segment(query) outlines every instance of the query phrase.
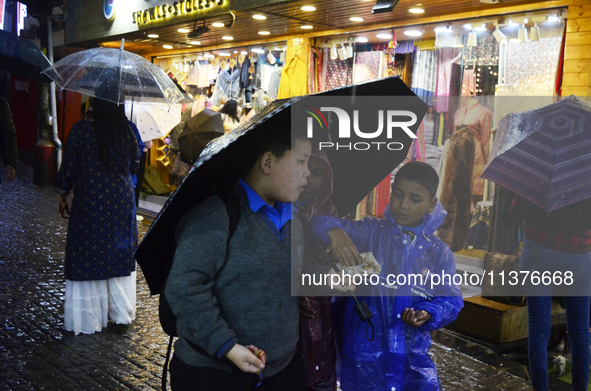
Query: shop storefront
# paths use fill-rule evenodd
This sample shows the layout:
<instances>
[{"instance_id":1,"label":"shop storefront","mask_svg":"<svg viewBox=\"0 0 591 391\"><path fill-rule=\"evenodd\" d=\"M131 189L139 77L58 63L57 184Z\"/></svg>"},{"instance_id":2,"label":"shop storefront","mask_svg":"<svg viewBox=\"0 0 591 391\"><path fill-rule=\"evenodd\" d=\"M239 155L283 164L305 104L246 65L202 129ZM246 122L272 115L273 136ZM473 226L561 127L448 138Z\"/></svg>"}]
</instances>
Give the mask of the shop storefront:
<instances>
[{"instance_id":1,"label":"shop storefront","mask_svg":"<svg viewBox=\"0 0 591 391\"><path fill-rule=\"evenodd\" d=\"M371 14L372 2L317 2L269 1L225 1L129 2L109 18L76 11L76 1L72 1L70 12L75 21L68 26L66 43L85 42L118 48L120 38L126 38L126 49L137 52L157 65L178 83L196 102L183 104L182 110L194 114L206 107L218 110L229 100L237 100L245 116L276 99L320 92L344 86L397 75L430 106L407 157L407 161L423 161L433 166L440 176L438 196L449 214L438 235L455 251L459 270L476 272L485 269L486 253L517 254L519 245L516 230L502 221L513 196L492 183L481 178L500 120L508 114L537 108L554 102L557 96L575 95L585 97L589 96L591 52L591 6L582 1L570 0L544 2L534 1L503 2L492 5L487 2L430 2L420 7L402 0L391 13ZM171 137L155 140L149 164L156 166L163 180L173 189L178 180L170 181L169 173L183 172L176 160L178 149ZM351 212L350 217L380 216L389 200L393 171ZM467 162L458 140L468 137L475 156ZM299 87L295 91L290 80L295 76L286 69L298 69ZM466 286L466 297L480 292L480 286ZM235 125L226 123L226 132ZM92 25L84 31L82 23Z\"/></svg>"},{"instance_id":2,"label":"shop storefront","mask_svg":"<svg viewBox=\"0 0 591 391\"><path fill-rule=\"evenodd\" d=\"M230 131L273 100L315 93L396 75L430 107L404 162L421 161L433 166L440 178L437 197L449 214L437 234L453 250L457 273L469 276L500 269L517 271L521 239L518 225L507 218L515 194L482 178L501 120L509 114L540 108L570 94L589 99L591 82L591 5L579 0L499 2L493 5L483 1L431 2L420 7L402 0L390 14L371 15L372 2L296 1L217 1L131 1L113 14L91 15L72 0L66 43L118 47L124 37L126 49L146 57L170 76L189 97L179 105L183 123L207 109L219 112L230 100L238 102L237 118L225 112L220 134ZM522 345L527 336L527 306L477 279L461 286L466 305L458 320L457 331L496 346ZM148 162L171 193L180 183L191 165L180 158L179 134L186 128L182 124L165 137L155 139ZM393 171L351 211L347 217L381 216L390 199L390 188L397 170ZM565 324L565 312L555 305L553 325ZM87 22L92 28L80 28Z\"/></svg>"}]
</instances>

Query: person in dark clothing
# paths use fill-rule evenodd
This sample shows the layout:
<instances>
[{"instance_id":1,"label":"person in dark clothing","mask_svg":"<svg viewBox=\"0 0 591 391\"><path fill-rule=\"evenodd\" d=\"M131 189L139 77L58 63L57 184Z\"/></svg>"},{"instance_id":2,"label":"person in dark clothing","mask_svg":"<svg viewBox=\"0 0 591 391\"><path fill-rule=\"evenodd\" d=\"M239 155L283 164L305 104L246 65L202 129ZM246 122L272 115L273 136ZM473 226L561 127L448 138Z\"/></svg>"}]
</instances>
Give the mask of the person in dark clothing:
<instances>
[{"instance_id":1,"label":"person in dark clothing","mask_svg":"<svg viewBox=\"0 0 591 391\"><path fill-rule=\"evenodd\" d=\"M533 390L548 390L549 384L548 373L547 348L551 330L551 306L552 296L559 296L558 289L563 296L566 309L568 335L572 348L572 390L586 390L589 378L590 354L590 335L589 326L591 283L591 199L574 204L549 213L516 194L511 209L511 216L517 221L525 220L523 248L520 257L520 271L532 272L532 277L524 282L528 308L528 354ZM539 276L550 275L554 284L536 283L533 273L539 273ZM564 283L556 283L555 276L564 277Z\"/></svg>"},{"instance_id":2,"label":"person in dark clothing","mask_svg":"<svg viewBox=\"0 0 591 391\"><path fill-rule=\"evenodd\" d=\"M0 155L2 156L4 164L8 174L7 180L10 181L15 178L18 159L18 155L16 129L13 122L9 104L4 98L0 97ZM0 184L1 182L1 176L0 178Z\"/></svg>"},{"instance_id":3,"label":"person in dark clothing","mask_svg":"<svg viewBox=\"0 0 591 391\"><path fill-rule=\"evenodd\" d=\"M64 321L66 330L87 334L97 332L107 326L108 320L121 324L128 324L135 319L136 303L135 259L133 255L137 245L138 235L136 220L136 212L131 175L137 171L139 164L139 154L137 142L126 120L123 106L95 98L93 102L93 119L77 122L69 132L64 148L63 160L54 190L60 194L59 213L65 219L69 219L65 258L65 271L66 284L64 310ZM66 198L74 186L75 190L71 206Z\"/></svg>"},{"instance_id":4,"label":"person in dark clothing","mask_svg":"<svg viewBox=\"0 0 591 391\"><path fill-rule=\"evenodd\" d=\"M239 203L240 216L233 234L228 243L229 221L226 207L220 197L212 196L197 205L184 216L177 228L177 248L164 293L177 320L177 330L179 338L175 344L174 355L170 365L171 387L174 391L193 390L198 383L201 390L270 390L276 391L304 390L301 361L296 352L299 318L297 297L290 296L298 271L289 260L294 257L298 258L303 242L302 230L293 214L291 203L297 200L307 182L308 172L307 164L312 144L304 138L292 140L289 129L281 129L274 140L264 140L253 154L252 164L244 163L250 169L234 186L232 190Z\"/></svg>"},{"instance_id":5,"label":"person in dark clothing","mask_svg":"<svg viewBox=\"0 0 591 391\"><path fill-rule=\"evenodd\" d=\"M330 309L331 297L300 297L300 339L298 343L298 349L303 361L304 380L308 391L329 391L336 390L336 361L337 355L334 340L334 332ZM330 198L333 190L333 173L325 153L320 150L312 154L308 163L310 174L307 185L296 204L301 212L300 217L309 221L312 217L328 215L338 218L338 213Z\"/></svg>"}]
</instances>

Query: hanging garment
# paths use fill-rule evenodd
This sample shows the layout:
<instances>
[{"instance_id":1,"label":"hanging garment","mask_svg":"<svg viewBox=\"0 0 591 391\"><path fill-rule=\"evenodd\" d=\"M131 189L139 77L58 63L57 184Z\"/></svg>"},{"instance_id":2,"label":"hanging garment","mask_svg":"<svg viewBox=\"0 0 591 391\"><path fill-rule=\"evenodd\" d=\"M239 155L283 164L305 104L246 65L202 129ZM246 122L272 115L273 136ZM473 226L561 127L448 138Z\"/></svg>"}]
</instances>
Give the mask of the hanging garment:
<instances>
[{"instance_id":1,"label":"hanging garment","mask_svg":"<svg viewBox=\"0 0 591 391\"><path fill-rule=\"evenodd\" d=\"M269 84L267 95L273 100L277 99L280 83L281 78L282 68L277 67L272 74L270 79Z\"/></svg>"},{"instance_id":2,"label":"hanging garment","mask_svg":"<svg viewBox=\"0 0 591 391\"><path fill-rule=\"evenodd\" d=\"M496 86L498 83L498 66L481 65L477 65L474 67L470 65L464 67L461 96L464 97L469 97L478 96L481 103L486 106L493 107L495 104ZM460 99L459 106L465 105L465 99Z\"/></svg>"},{"instance_id":3,"label":"hanging garment","mask_svg":"<svg viewBox=\"0 0 591 391\"><path fill-rule=\"evenodd\" d=\"M445 169L445 176L440 202L448 213L444 222L439 229L437 236L449 246L452 251L460 251L463 247L467 237L470 222L472 198L472 175L474 163L474 137L469 128L465 127L454 134L449 142L450 146Z\"/></svg>"},{"instance_id":4,"label":"hanging garment","mask_svg":"<svg viewBox=\"0 0 591 391\"><path fill-rule=\"evenodd\" d=\"M472 47L468 47L465 49L464 60L467 64L473 62L479 65L498 65L499 53L499 44L492 34L477 35L477 37L477 46ZM519 45L521 48L521 43Z\"/></svg>"},{"instance_id":5,"label":"hanging garment","mask_svg":"<svg viewBox=\"0 0 591 391\"><path fill-rule=\"evenodd\" d=\"M512 203L516 194L508 190L501 186L495 186L492 219L488 240L488 251L500 252L506 254L518 254L520 238L519 232L520 230L519 223L511 218L510 211Z\"/></svg>"},{"instance_id":6,"label":"hanging garment","mask_svg":"<svg viewBox=\"0 0 591 391\"><path fill-rule=\"evenodd\" d=\"M415 45L414 44L414 40L409 40L400 42L396 48L396 54L406 54L415 52L417 50Z\"/></svg>"},{"instance_id":7,"label":"hanging garment","mask_svg":"<svg viewBox=\"0 0 591 391\"><path fill-rule=\"evenodd\" d=\"M220 73L217 78L216 82L216 86L212 95L211 100L214 105L218 106L220 105L219 101L224 97L231 99L237 100L240 96L240 72L233 72L230 74L227 70Z\"/></svg>"},{"instance_id":8,"label":"hanging garment","mask_svg":"<svg viewBox=\"0 0 591 391\"><path fill-rule=\"evenodd\" d=\"M493 116L491 110L481 105L475 100L470 100L454 114L454 128L464 125L468 126L474 136L475 144L475 148L473 178L473 195L484 195L484 181L481 177L488 159L490 147L490 138Z\"/></svg>"},{"instance_id":9,"label":"hanging garment","mask_svg":"<svg viewBox=\"0 0 591 391\"><path fill-rule=\"evenodd\" d=\"M432 109L429 109L427 113L424 117L422 123L424 134L425 145L432 145L435 133L435 127L436 123L435 122L436 113L433 113Z\"/></svg>"},{"instance_id":10,"label":"hanging garment","mask_svg":"<svg viewBox=\"0 0 591 391\"><path fill-rule=\"evenodd\" d=\"M198 78L197 87L200 88L205 88L209 86L209 74L211 65L206 61L202 61L201 63L200 61L200 69L198 72Z\"/></svg>"},{"instance_id":11,"label":"hanging garment","mask_svg":"<svg viewBox=\"0 0 591 391\"><path fill-rule=\"evenodd\" d=\"M309 49L309 53L308 58L309 58L308 65L308 90L309 94L313 94L313 93L317 92L315 64L316 63L315 59L315 55L316 51L314 48L310 47Z\"/></svg>"},{"instance_id":12,"label":"hanging garment","mask_svg":"<svg viewBox=\"0 0 591 391\"><path fill-rule=\"evenodd\" d=\"M283 68L281 76L278 98L281 99L305 95L307 94L307 66L305 62L301 60L298 56L294 56Z\"/></svg>"},{"instance_id":13,"label":"hanging garment","mask_svg":"<svg viewBox=\"0 0 591 391\"><path fill-rule=\"evenodd\" d=\"M442 156L444 148L443 146L428 145L427 143L426 148L426 158L425 163L429 164L432 167L437 171L439 176L440 163Z\"/></svg>"},{"instance_id":14,"label":"hanging garment","mask_svg":"<svg viewBox=\"0 0 591 391\"><path fill-rule=\"evenodd\" d=\"M436 88L437 74L437 67L438 55L437 51L418 51L415 55L415 59L413 67L411 87L414 93L431 107Z\"/></svg>"},{"instance_id":15,"label":"hanging garment","mask_svg":"<svg viewBox=\"0 0 591 391\"><path fill-rule=\"evenodd\" d=\"M322 86L322 91L326 91L328 89L326 85L326 81L328 64L328 60L330 57L330 49L326 48L324 48L322 52L323 52L322 63L322 67L321 78L320 82Z\"/></svg>"},{"instance_id":16,"label":"hanging garment","mask_svg":"<svg viewBox=\"0 0 591 391\"><path fill-rule=\"evenodd\" d=\"M193 104L191 110L191 117L193 117L199 113L205 108L206 100L207 97L204 95L200 95L197 99Z\"/></svg>"},{"instance_id":17,"label":"hanging garment","mask_svg":"<svg viewBox=\"0 0 591 391\"><path fill-rule=\"evenodd\" d=\"M463 74L462 83L461 96L476 96L476 85L475 87L476 81L474 75L474 70L465 68Z\"/></svg>"},{"instance_id":18,"label":"hanging garment","mask_svg":"<svg viewBox=\"0 0 591 391\"><path fill-rule=\"evenodd\" d=\"M195 64L191 64L189 70L186 80L186 84L189 85L197 85L198 83L198 73L199 73Z\"/></svg>"},{"instance_id":19,"label":"hanging garment","mask_svg":"<svg viewBox=\"0 0 591 391\"><path fill-rule=\"evenodd\" d=\"M555 85L555 78L560 52L562 37L555 37L553 38L542 38L538 41L528 41L521 43L516 43L509 41L507 51L506 80L505 84L511 85L516 84L532 85L533 84L544 84L551 87Z\"/></svg>"},{"instance_id":20,"label":"hanging garment","mask_svg":"<svg viewBox=\"0 0 591 391\"><path fill-rule=\"evenodd\" d=\"M243 60L242 67L240 73L240 84L241 88L245 88L245 89L252 85L252 81L253 81L250 77L249 69L251 66L251 62L249 57L245 57L244 62Z\"/></svg>"},{"instance_id":21,"label":"hanging garment","mask_svg":"<svg viewBox=\"0 0 591 391\"><path fill-rule=\"evenodd\" d=\"M350 85L352 81L353 58L343 60L337 59L333 60L329 58L327 61L326 80L326 89L329 90L334 89L348 85Z\"/></svg>"},{"instance_id":22,"label":"hanging garment","mask_svg":"<svg viewBox=\"0 0 591 391\"><path fill-rule=\"evenodd\" d=\"M471 219L470 226L464 248L467 249L478 249L487 250L488 246L488 238L492 217L492 201L480 201L476 206Z\"/></svg>"},{"instance_id":23,"label":"hanging garment","mask_svg":"<svg viewBox=\"0 0 591 391\"><path fill-rule=\"evenodd\" d=\"M316 75L315 75L317 82L317 92L321 92L325 90L324 85L323 72L324 61L325 55L324 57L325 51L321 48L320 48L316 50Z\"/></svg>"},{"instance_id":24,"label":"hanging garment","mask_svg":"<svg viewBox=\"0 0 591 391\"><path fill-rule=\"evenodd\" d=\"M353 75L353 84L359 83L372 80L380 78L379 69L380 60L382 52L357 52L355 55L355 63Z\"/></svg>"},{"instance_id":25,"label":"hanging garment","mask_svg":"<svg viewBox=\"0 0 591 391\"><path fill-rule=\"evenodd\" d=\"M275 66L267 64L260 64L260 73L261 79L260 88L264 90L266 92L268 92L269 88L270 80L273 73L275 72L276 68Z\"/></svg>"},{"instance_id":26,"label":"hanging garment","mask_svg":"<svg viewBox=\"0 0 591 391\"><path fill-rule=\"evenodd\" d=\"M438 113L444 112L448 112L449 108L449 100L451 87L452 73L452 60L457 57L457 53L462 49L454 48L443 48L438 50L438 59L436 93L436 98L434 102L434 105Z\"/></svg>"}]
</instances>

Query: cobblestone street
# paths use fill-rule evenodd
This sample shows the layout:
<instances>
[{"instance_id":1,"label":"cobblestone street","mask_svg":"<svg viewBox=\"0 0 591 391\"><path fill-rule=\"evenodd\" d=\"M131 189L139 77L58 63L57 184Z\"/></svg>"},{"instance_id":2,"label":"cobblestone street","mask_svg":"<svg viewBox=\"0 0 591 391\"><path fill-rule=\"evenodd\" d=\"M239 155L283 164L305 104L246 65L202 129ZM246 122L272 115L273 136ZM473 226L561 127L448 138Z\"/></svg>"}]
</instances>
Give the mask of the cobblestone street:
<instances>
[{"instance_id":1,"label":"cobblestone street","mask_svg":"<svg viewBox=\"0 0 591 391\"><path fill-rule=\"evenodd\" d=\"M132 325L122 326L111 324L99 334L75 336L63 329L63 298L65 287L63 268L67 223L58 214L58 197L51 187L42 188L32 185L32 169L21 164L14 181L0 184L0 274L3 279L0 290L0 390L161 390L161 375L168 338L161 330L157 315L157 298L151 298L140 269L138 269L137 319ZM501 369L484 363L453 349L434 343L431 353L437 365L443 390L529 390L528 382ZM141 239L149 226L149 220L138 223Z\"/></svg>"}]
</instances>

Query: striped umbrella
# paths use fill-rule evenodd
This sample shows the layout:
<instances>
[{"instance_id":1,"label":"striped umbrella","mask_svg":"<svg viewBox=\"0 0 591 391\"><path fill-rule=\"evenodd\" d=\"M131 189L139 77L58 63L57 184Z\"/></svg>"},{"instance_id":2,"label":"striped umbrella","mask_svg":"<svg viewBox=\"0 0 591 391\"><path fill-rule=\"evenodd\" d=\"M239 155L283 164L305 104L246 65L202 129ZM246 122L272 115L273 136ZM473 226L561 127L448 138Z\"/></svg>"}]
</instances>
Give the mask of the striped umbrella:
<instances>
[{"instance_id":1,"label":"striped umbrella","mask_svg":"<svg viewBox=\"0 0 591 391\"><path fill-rule=\"evenodd\" d=\"M538 109L509 115L501 120L489 159L482 176L520 195L548 212L553 211L586 199L591 198L591 105L573 95L560 101Z\"/></svg>"}]
</instances>

